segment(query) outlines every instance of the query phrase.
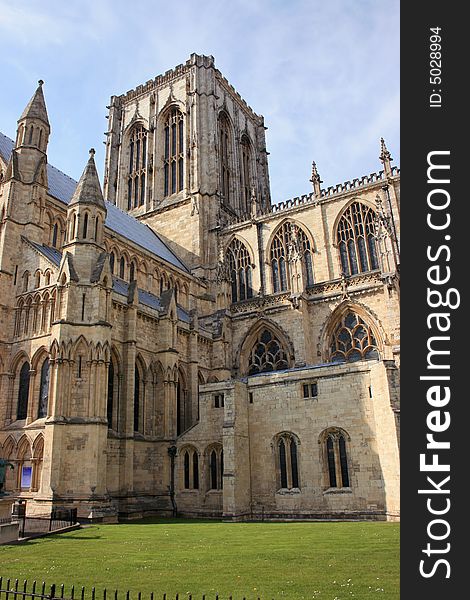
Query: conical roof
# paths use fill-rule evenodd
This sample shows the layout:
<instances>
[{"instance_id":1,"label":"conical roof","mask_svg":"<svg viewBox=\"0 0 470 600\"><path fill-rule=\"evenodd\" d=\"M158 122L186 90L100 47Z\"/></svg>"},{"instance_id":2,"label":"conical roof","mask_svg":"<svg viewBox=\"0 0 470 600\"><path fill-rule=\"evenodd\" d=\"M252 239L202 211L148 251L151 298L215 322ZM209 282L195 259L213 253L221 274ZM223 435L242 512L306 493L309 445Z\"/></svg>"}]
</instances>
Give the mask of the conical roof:
<instances>
[{"instance_id":1,"label":"conical roof","mask_svg":"<svg viewBox=\"0 0 470 600\"><path fill-rule=\"evenodd\" d=\"M50 128L44 96L42 89L43 81L39 80L38 84L39 84L33 96L23 112L19 120L20 122L24 119L31 118L38 119L42 121Z\"/></svg>"},{"instance_id":2,"label":"conical roof","mask_svg":"<svg viewBox=\"0 0 470 600\"><path fill-rule=\"evenodd\" d=\"M106 212L106 208L94 159L95 149L90 149L90 157L76 188L69 205L70 206L80 203L81 204L92 204L97 205Z\"/></svg>"}]
</instances>

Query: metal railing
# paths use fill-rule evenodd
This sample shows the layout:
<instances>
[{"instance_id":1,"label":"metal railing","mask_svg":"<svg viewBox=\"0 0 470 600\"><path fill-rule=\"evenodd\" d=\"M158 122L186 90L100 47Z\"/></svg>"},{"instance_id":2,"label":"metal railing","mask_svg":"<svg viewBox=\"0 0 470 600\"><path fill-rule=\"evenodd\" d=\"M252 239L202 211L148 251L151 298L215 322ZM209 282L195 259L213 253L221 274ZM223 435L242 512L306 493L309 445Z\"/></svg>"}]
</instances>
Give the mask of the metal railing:
<instances>
[{"instance_id":1,"label":"metal railing","mask_svg":"<svg viewBox=\"0 0 470 600\"><path fill-rule=\"evenodd\" d=\"M30 585L27 579L21 582L17 579L6 579L0 576L0 600L146 600L252 600L261 600L261 597L240 596L212 594L200 594L194 595L187 592L183 594L175 593L170 594L161 592L157 593L153 592L148 593L112 590L104 589L98 592L95 587L86 589L85 587L76 588L72 585L67 591L64 584L47 586L45 582L39 583L34 581Z\"/></svg>"}]
</instances>

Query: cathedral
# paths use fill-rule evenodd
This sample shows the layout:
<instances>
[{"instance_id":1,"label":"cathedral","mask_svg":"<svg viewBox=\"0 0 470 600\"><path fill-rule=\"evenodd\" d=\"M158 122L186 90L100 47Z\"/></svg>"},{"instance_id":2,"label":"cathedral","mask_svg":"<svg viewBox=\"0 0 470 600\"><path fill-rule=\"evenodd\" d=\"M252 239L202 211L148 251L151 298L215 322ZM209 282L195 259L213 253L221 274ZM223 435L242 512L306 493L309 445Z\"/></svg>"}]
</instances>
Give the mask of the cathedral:
<instances>
[{"instance_id":1,"label":"cathedral","mask_svg":"<svg viewBox=\"0 0 470 600\"><path fill-rule=\"evenodd\" d=\"M42 80L19 118L15 141L0 133L0 456L15 466L7 472L6 492L26 500L28 514L48 514L54 508L78 508L79 518L100 522L151 515L223 518L227 520L286 519L357 519L394 520L399 519L399 172L383 139L378 144L378 172L325 188L313 162L308 193L275 204L271 200L264 118L253 111L216 67L212 56L193 55L184 63L109 101L103 186L99 179L92 149L84 159L85 167L78 183L48 163L49 122Z\"/></svg>"}]
</instances>

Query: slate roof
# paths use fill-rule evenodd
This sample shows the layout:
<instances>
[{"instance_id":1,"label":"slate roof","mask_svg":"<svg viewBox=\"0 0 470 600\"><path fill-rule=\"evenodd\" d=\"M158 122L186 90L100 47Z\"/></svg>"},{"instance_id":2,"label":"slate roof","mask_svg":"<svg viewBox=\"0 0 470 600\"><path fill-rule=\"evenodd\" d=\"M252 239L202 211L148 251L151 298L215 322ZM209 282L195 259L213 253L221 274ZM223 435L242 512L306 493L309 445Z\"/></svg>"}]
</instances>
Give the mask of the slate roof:
<instances>
[{"instance_id":1,"label":"slate roof","mask_svg":"<svg viewBox=\"0 0 470 600\"><path fill-rule=\"evenodd\" d=\"M43 245L38 244L30 240L27 241L33 246L49 260L58 267L60 263L62 257L62 253L55 248Z\"/></svg>"},{"instance_id":2,"label":"slate roof","mask_svg":"<svg viewBox=\"0 0 470 600\"><path fill-rule=\"evenodd\" d=\"M184 264L170 249L152 229L111 203L106 202L107 215L105 225L111 230L121 235L137 245L161 258L172 265L188 273L189 269ZM65 204L69 203L77 186L77 182L53 166L49 164L47 166L49 194ZM0 132L0 154L7 163L14 147L14 141Z\"/></svg>"},{"instance_id":3,"label":"slate roof","mask_svg":"<svg viewBox=\"0 0 470 600\"><path fill-rule=\"evenodd\" d=\"M162 309L162 304L160 298L151 293L138 288L138 295L139 303L159 311ZM123 296L128 297L128 292L129 284L121 279L113 276L113 291ZM177 306L177 316L179 320L190 324L190 318L189 314L185 309L178 305Z\"/></svg>"}]
</instances>

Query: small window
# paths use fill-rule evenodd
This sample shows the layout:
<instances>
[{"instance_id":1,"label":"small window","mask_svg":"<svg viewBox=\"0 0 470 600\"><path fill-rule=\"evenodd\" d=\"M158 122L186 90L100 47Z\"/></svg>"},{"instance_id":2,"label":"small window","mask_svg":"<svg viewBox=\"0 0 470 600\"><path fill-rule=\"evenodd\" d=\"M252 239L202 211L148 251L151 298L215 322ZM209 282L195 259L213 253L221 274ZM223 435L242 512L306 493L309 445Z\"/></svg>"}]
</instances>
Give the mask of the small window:
<instances>
[{"instance_id":1,"label":"small window","mask_svg":"<svg viewBox=\"0 0 470 600\"><path fill-rule=\"evenodd\" d=\"M314 382L304 383L302 387L303 389L303 397L304 399L308 399L317 398L318 394L318 385L316 381Z\"/></svg>"},{"instance_id":2,"label":"small window","mask_svg":"<svg viewBox=\"0 0 470 600\"><path fill-rule=\"evenodd\" d=\"M253 394L251 391L249 394L249 403L252 404L253 404L254 398L253 399Z\"/></svg>"},{"instance_id":3,"label":"small window","mask_svg":"<svg viewBox=\"0 0 470 600\"><path fill-rule=\"evenodd\" d=\"M223 408L224 406L224 396L223 394L219 394L214 396L214 404L215 408Z\"/></svg>"}]
</instances>

